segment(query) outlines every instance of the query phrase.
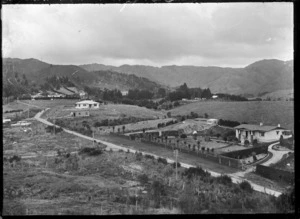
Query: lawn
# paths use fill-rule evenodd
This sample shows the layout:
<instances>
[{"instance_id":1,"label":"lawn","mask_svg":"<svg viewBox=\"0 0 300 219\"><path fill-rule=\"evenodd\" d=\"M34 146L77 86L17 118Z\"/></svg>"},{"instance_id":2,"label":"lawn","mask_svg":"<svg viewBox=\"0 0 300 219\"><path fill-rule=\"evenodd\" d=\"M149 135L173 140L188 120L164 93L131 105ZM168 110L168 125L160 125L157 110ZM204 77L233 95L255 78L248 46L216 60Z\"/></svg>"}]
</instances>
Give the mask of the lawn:
<instances>
[{"instance_id":1,"label":"lawn","mask_svg":"<svg viewBox=\"0 0 300 219\"><path fill-rule=\"evenodd\" d=\"M214 118L244 122L256 124L262 122L267 125L274 125L281 124L281 126L294 131L294 101L257 101L235 102L204 101L187 104L170 110L172 115L186 115L191 113L189 112L194 112L200 115L208 114L210 118Z\"/></svg>"}]
</instances>

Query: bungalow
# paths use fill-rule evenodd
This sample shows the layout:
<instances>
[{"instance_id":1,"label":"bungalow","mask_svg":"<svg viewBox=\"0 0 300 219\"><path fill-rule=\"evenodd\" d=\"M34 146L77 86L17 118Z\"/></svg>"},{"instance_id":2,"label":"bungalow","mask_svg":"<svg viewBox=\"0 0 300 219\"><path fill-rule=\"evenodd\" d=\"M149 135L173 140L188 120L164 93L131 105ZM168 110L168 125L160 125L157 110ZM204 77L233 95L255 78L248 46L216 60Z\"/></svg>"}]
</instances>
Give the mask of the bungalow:
<instances>
[{"instance_id":1,"label":"bungalow","mask_svg":"<svg viewBox=\"0 0 300 219\"><path fill-rule=\"evenodd\" d=\"M281 136L282 135L284 139L291 137L291 131L285 129L278 124L278 126L266 126L262 124L264 123L260 123L260 125L246 124L242 124L240 125L235 127L236 133L236 137L240 140L243 145L246 140L248 140L250 144L252 144L254 139L257 139L258 142L264 143L268 142L279 141L279 140Z\"/></svg>"},{"instance_id":2,"label":"bungalow","mask_svg":"<svg viewBox=\"0 0 300 219\"><path fill-rule=\"evenodd\" d=\"M101 103L96 102L92 100L86 100L78 102L77 101L75 108L82 109L89 109L87 108L94 109L98 109L100 104Z\"/></svg>"},{"instance_id":3,"label":"bungalow","mask_svg":"<svg viewBox=\"0 0 300 219\"><path fill-rule=\"evenodd\" d=\"M122 96L124 96L128 95L128 91L121 91Z\"/></svg>"},{"instance_id":4,"label":"bungalow","mask_svg":"<svg viewBox=\"0 0 300 219\"><path fill-rule=\"evenodd\" d=\"M213 125L217 125L219 120L217 119L207 119L207 124Z\"/></svg>"}]
</instances>

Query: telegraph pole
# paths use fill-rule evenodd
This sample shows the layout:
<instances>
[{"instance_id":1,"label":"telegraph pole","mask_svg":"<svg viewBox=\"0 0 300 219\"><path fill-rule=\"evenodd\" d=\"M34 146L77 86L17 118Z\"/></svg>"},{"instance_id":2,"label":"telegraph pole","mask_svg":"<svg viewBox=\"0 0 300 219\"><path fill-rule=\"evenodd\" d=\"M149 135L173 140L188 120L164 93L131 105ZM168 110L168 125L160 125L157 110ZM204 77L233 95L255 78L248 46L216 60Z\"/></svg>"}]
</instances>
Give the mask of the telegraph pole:
<instances>
[{"instance_id":1,"label":"telegraph pole","mask_svg":"<svg viewBox=\"0 0 300 219\"><path fill-rule=\"evenodd\" d=\"M56 119L54 117L54 136L55 134L55 129Z\"/></svg>"},{"instance_id":2,"label":"telegraph pole","mask_svg":"<svg viewBox=\"0 0 300 219\"><path fill-rule=\"evenodd\" d=\"M176 162L176 182L178 178L177 164L178 154L178 149L174 150L174 151Z\"/></svg>"},{"instance_id":3,"label":"telegraph pole","mask_svg":"<svg viewBox=\"0 0 300 219\"><path fill-rule=\"evenodd\" d=\"M95 142L94 135L94 130L92 131L93 137L93 148L94 146L94 140Z\"/></svg>"}]
</instances>

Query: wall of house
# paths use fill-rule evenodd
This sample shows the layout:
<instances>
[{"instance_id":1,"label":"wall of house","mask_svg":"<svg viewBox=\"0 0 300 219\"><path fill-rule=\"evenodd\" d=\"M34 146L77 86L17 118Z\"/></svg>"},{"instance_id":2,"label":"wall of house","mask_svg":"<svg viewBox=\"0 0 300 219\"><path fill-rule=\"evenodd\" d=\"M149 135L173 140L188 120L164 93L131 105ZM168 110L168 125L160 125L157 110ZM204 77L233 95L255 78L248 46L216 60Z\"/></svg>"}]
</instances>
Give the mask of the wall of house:
<instances>
[{"instance_id":1,"label":"wall of house","mask_svg":"<svg viewBox=\"0 0 300 219\"><path fill-rule=\"evenodd\" d=\"M240 140L243 145L246 139L247 140L251 143L252 143L251 138L251 133L253 133L253 140L256 139L259 141L257 142L271 142L279 140L281 135L282 135L282 132L286 130L280 129L278 129L276 130L269 131L264 133L264 136L262 136L262 133L258 131L247 131L248 132L248 136L246 137L246 130L240 130L241 136L241 138L239 138L239 134L237 129L236 132L236 137Z\"/></svg>"}]
</instances>

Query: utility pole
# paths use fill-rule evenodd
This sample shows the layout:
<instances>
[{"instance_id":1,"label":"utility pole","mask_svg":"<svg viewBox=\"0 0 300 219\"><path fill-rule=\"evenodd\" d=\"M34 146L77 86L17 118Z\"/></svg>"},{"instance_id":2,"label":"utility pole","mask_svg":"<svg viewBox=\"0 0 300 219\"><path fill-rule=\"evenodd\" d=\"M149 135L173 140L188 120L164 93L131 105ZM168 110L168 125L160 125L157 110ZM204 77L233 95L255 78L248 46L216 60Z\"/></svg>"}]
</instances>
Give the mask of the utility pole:
<instances>
[{"instance_id":1,"label":"utility pole","mask_svg":"<svg viewBox=\"0 0 300 219\"><path fill-rule=\"evenodd\" d=\"M56 119L54 117L54 136L55 134L55 129Z\"/></svg>"},{"instance_id":2,"label":"utility pole","mask_svg":"<svg viewBox=\"0 0 300 219\"><path fill-rule=\"evenodd\" d=\"M178 154L178 149L174 150L174 153L176 161L176 182L178 178L177 164Z\"/></svg>"},{"instance_id":3,"label":"utility pole","mask_svg":"<svg viewBox=\"0 0 300 219\"><path fill-rule=\"evenodd\" d=\"M92 131L93 137L93 148L94 146L94 140L95 142L94 137L94 130Z\"/></svg>"}]
</instances>

